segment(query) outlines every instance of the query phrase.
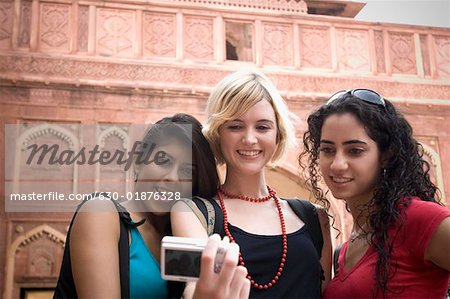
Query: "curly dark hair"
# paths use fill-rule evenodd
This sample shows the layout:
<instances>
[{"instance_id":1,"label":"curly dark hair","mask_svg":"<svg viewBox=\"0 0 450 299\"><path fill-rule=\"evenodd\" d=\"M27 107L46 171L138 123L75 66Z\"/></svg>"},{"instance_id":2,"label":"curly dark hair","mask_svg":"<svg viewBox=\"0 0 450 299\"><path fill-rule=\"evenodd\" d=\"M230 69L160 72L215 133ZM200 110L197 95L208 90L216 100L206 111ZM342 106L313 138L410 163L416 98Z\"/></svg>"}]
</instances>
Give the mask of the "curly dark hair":
<instances>
[{"instance_id":1,"label":"curly dark hair","mask_svg":"<svg viewBox=\"0 0 450 299\"><path fill-rule=\"evenodd\" d=\"M333 114L351 113L360 121L369 137L376 142L379 152L388 156L388 163L374 192L373 198L361 208L358 215L367 215L372 234L370 238L368 232L364 232L370 244L376 251L378 255L375 271L376 285L373 291L374 298L380 289L384 299L387 292L394 292L389 287L389 280L393 277L397 266L395 260L391 255L392 247L396 236L405 220L401 212L410 202L411 197L416 196L422 200L439 203L438 188L431 182L429 174L430 166L423 158L424 151L422 146L414 139L412 127L400 112L389 101L385 100L385 106L368 103L354 96L347 93L328 104L323 105L309 116L307 122L308 128L303 137L304 150L299 157L300 166L308 173L307 182L314 196L322 202L326 202L325 193L318 184L321 178L318 165L322 127L326 119ZM399 227L393 237L388 238L388 230L394 223L399 223ZM325 208L329 209L329 202ZM358 223L357 218L354 223Z\"/></svg>"}]
</instances>

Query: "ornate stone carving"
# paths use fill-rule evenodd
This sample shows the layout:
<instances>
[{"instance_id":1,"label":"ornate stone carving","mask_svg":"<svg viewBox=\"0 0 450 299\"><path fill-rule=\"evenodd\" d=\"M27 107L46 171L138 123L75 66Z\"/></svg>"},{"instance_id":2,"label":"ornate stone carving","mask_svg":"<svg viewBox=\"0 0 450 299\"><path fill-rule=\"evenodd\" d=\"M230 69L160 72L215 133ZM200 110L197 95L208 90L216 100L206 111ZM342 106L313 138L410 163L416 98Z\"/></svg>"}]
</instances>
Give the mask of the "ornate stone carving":
<instances>
[{"instance_id":1,"label":"ornate stone carving","mask_svg":"<svg viewBox=\"0 0 450 299\"><path fill-rule=\"evenodd\" d=\"M80 5L78 9L78 51L81 52L86 52L88 49L88 43L89 21L89 8L88 6Z\"/></svg>"},{"instance_id":2,"label":"ornate stone carving","mask_svg":"<svg viewBox=\"0 0 450 299\"><path fill-rule=\"evenodd\" d=\"M97 28L97 50L100 55L107 55L133 57L133 43L135 39L135 12L133 11L114 9L110 9L98 8Z\"/></svg>"},{"instance_id":3,"label":"ornate stone carving","mask_svg":"<svg viewBox=\"0 0 450 299\"><path fill-rule=\"evenodd\" d=\"M209 18L186 17L185 22L185 57L187 58L207 60L212 60L214 55L213 38L213 20Z\"/></svg>"},{"instance_id":4,"label":"ornate stone carving","mask_svg":"<svg viewBox=\"0 0 450 299\"><path fill-rule=\"evenodd\" d=\"M96 164L96 178L95 190L107 190L111 192L116 192L119 194L125 194L129 189L130 182L127 179L127 173L124 173L123 168L124 166L115 161L104 165ZM129 137L126 131L128 129L125 125L120 127L107 125L109 126L100 127L101 132L98 136L98 140L101 150L105 150L114 153L118 150L124 152L128 152Z\"/></svg>"},{"instance_id":5,"label":"ornate stone carving","mask_svg":"<svg viewBox=\"0 0 450 299\"><path fill-rule=\"evenodd\" d=\"M0 48L9 48L11 45L11 39L13 20L13 7L12 2L0 2Z\"/></svg>"},{"instance_id":6,"label":"ornate stone carving","mask_svg":"<svg viewBox=\"0 0 450 299\"><path fill-rule=\"evenodd\" d=\"M19 296L21 286L29 286L30 281L34 286L47 287L51 287L56 280L60 266L56 264L61 261L66 236L51 226L44 224L30 230L25 233L18 236L9 244L5 244L6 254L7 258L5 264L5 284L2 284L4 292L3 294L5 298L15 298ZM13 284L19 285L17 289L12 288ZM27 221L26 227L31 223L31 221ZM51 284L46 283L49 279L51 279Z\"/></svg>"},{"instance_id":7,"label":"ornate stone carving","mask_svg":"<svg viewBox=\"0 0 450 299\"><path fill-rule=\"evenodd\" d=\"M337 50L339 65L339 69L346 70L370 71L369 41L368 34L367 30L349 30L340 29L336 30L337 40Z\"/></svg>"},{"instance_id":8,"label":"ornate stone carving","mask_svg":"<svg viewBox=\"0 0 450 299\"><path fill-rule=\"evenodd\" d=\"M439 152L439 139L434 136L419 136L417 139L421 144L423 148L423 154L424 152L423 158L428 162L430 167L429 174L431 179L435 185L439 188L442 193L442 198L445 204L444 180L442 172L442 167L441 158Z\"/></svg>"},{"instance_id":9,"label":"ornate stone carving","mask_svg":"<svg viewBox=\"0 0 450 299\"><path fill-rule=\"evenodd\" d=\"M104 80L107 78L112 81L117 81L135 86L149 87L149 83L167 87L176 86L176 88L196 86L204 88L209 88L215 85L225 76L232 71L221 69L190 67L181 68L177 66L163 66L138 63L130 63L89 61L75 58L69 59L33 56L35 57L0 55L0 77L5 78L15 78L18 74L37 75L44 76L48 78L72 78L74 84L80 80L89 80L91 84L105 86ZM374 81L372 77L356 79L343 76L331 77L297 73L289 75L273 72L268 74L273 81L278 83L277 87L283 91L297 91L299 79L302 83L302 90L317 93L323 92L328 93L334 92L337 86L364 86L377 90L383 90L383 94L387 97L438 99L448 99L448 86L441 84L423 84L416 82L404 82L401 89L398 88L398 82Z\"/></svg>"},{"instance_id":10,"label":"ornate stone carving","mask_svg":"<svg viewBox=\"0 0 450 299\"><path fill-rule=\"evenodd\" d=\"M223 7L239 9L245 9L260 10L273 11L285 14L289 13L292 14L306 14L308 9L305 0L293 0L289 1L271 0L207 0L165 0L168 2L182 2L180 3L192 2L196 4L205 4L209 6L215 5L222 8Z\"/></svg>"},{"instance_id":11,"label":"ornate stone carving","mask_svg":"<svg viewBox=\"0 0 450 299\"><path fill-rule=\"evenodd\" d=\"M48 124L44 124L39 126L33 126L31 129L27 130L19 140L21 141L20 144L22 151L26 150L29 145L37 138L48 134L53 135L67 143L70 150L75 150L75 148L78 144L76 137L71 132L64 128L56 125Z\"/></svg>"},{"instance_id":12,"label":"ornate stone carving","mask_svg":"<svg viewBox=\"0 0 450 299\"><path fill-rule=\"evenodd\" d=\"M24 232L24 227L22 225L18 225L16 228L16 232L20 234Z\"/></svg>"},{"instance_id":13,"label":"ornate stone carving","mask_svg":"<svg viewBox=\"0 0 450 299\"><path fill-rule=\"evenodd\" d=\"M390 51L390 55L393 73L412 74L417 74L416 66L415 51L414 40L412 34L397 33L389 32Z\"/></svg>"},{"instance_id":14,"label":"ornate stone carving","mask_svg":"<svg viewBox=\"0 0 450 299\"><path fill-rule=\"evenodd\" d=\"M375 45L376 62L377 66L377 72L380 73L386 73L385 54L384 43L383 32L381 31L374 31Z\"/></svg>"},{"instance_id":15,"label":"ornate stone carving","mask_svg":"<svg viewBox=\"0 0 450 299\"><path fill-rule=\"evenodd\" d=\"M145 12L143 18L143 52L144 56L152 56L175 57L176 52L175 15L171 14L160 14Z\"/></svg>"},{"instance_id":16,"label":"ornate stone carving","mask_svg":"<svg viewBox=\"0 0 450 299\"><path fill-rule=\"evenodd\" d=\"M99 137L100 147L103 148L105 147L105 144L108 138L110 138L113 136L115 136L121 140L122 146L121 150L129 148L128 147L128 137L125 131L118 127L114 126L108 126L105 130L100 133Z\"/></svg>"},{"instance_id":17,"label":"ornate stone carving","mask_svg":"<svg viewBox=\"0 0 450 299\"><path fill-rule=\"evenodd\" d=\"M438 72L439 76L449 77L450 75L450 37L446 36L437 36L435 37L436 49L436 59Z\"/></svg>"},{"instance_id":18,"label":"ornate stone carving","mask_svg":"<svg viewBox=\"0 0 450 299\"><path fill-rule=\"evenodd\" d=\"M50 226L44 225L32 230L33 233L36 229L40 229L31 235L27 233L24 239L20 241L16 249L16 251L18 251L24 248L33 242L41 238L45 237L49 239L53 242L58 244L62 247L64 247L65 241L66 240L61 238L61 233L60 233L53 229L50 230L46 229ZM56 234L53 232L57 232Z\"/></svg>"},{"instance_id":19,"label":"ornate stone carving","mask_svg":"<svg viewBox=\"0 0 450 299\"><path fill-rule=\"evenodd\" d=\"M70 5L50 4L44 3L41 8L40 27L40 49L42 50L47 49L51 51L57 51L68 52L70 48L69 39L71 26L70 25Z\"/></svg>"},{"instance_id":20,"label":"ornate stone carving","mask_svg":"<svg viewBox=\"0 0 450 299\"><path fill-rule=\"evenodd\" d=\"M329 29L324 27L302 27L300 31L301 48L301 67L327 68L331 68L331 59L330 40Z\"/></svg>"},{"instance_id":21,"label":"ornate stone carving","mask_svg":"<svg viewBox=\"0 0 450 299\"><path fill-rule=\"evenodd\" d=\"M292 31L292 27L291 25L264 23L263 26L263 63L266 64L280 65L291 66L293 63L292 50L293 44Z\"/></svg>"},{"instance_id":22,"label":"ornate stone carving","mask_svg":"<svg viewBox=\"0 0 450 299\"><path fill-rule=\"evenodd\" d=\"M29 47L30 41L31 20L32 12L31 5L31 1L29 0L22 0L21 3L20 23L19 38L19 46L22 47Z\"/></svg>"},{"instance_id":23,"label":"ornate stone carving","mask_svg":"<svg viewBox=\"0 0 450 299\"><path fill-rule=\"evenodd\" d=\"M77 163L69 164L51 163L51 159L57 159L64 155L67 157L67 151L78 151L80 148L80 142L76 134L79 134L77 127L47 123L24 123L21 127L21 133L18 137L15 144L14 167L12 167L12 177L14 180L10 187L13 193L29 193L33 192L40 193L46 193L48 190L65 193L69 190L76 194L78 183L77 181L79 165ZM25 211L42 208L46 204L50 203L56 209L68 204L65 200L61 202L30 202L19 207ZM39 156L40 154L32 155L33 148L29 145L34 145L36 149L43 145L51 147L56 145L56 156L53 155ZM10 205L11 209L18 208L18 206Z\"/></svg>"},{"instance_id":24,"label":"ornate stone carving","mask_svg":"<svg viewBox=\"0 0 450 299\"><path fill-rule=\"evenodd\" d=\"M41 242L41 244L31 245L29 252L30 256L29 255L28 276L50 276L54 273L55 255L54 245L49 242Z\"/></svg>"}]
</instances>

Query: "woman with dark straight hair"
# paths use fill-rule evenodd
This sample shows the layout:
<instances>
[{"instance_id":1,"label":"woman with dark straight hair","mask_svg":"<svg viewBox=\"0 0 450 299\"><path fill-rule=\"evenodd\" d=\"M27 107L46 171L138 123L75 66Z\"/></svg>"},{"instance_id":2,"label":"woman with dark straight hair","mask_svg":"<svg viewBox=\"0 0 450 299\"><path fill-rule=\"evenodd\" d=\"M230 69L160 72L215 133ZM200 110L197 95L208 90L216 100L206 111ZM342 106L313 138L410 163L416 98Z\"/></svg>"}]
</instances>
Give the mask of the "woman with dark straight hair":
<instances>
[{"instance_id":1,"label":"woman with dark straight hair","mask_svg":"<svg viewBox=\"0 0 450 299\"><path fill-rule=\"evenodd\" d=\"M202 133L202 125L193 117L186 114L178 114L163 118L150 127L140 144L139 149L140 156L135 159L134 170L134 194L137 198L128 201L122 205L113 200L87 200L82 203L73 217L67 237L61 271L54 298L180 298L185 286L178 283L169 283L161 278L160 267L161 239L166 235L171 235L171 229L169 213L172 204L175 200L191 196L214 196L219 182L214 159L208 143ZM196 298L212 298L218 295L221 287L233 289L245 299L249 294L245 268L237 266L239 247L231 243L226 254L224 264L219 274L214 271L214 259L219 240L218 235L210 238L201 259L202 263ZM209 289L204 287L212 284L216 285L217 289ZM152 194L155 198L140 198L142 194L148 197ZM163 196L172 196L172 200L164 200ZM151 160L141 161L144 156ZM105 195L97 194L102 199Z\"/></svg>"}]
</instances>

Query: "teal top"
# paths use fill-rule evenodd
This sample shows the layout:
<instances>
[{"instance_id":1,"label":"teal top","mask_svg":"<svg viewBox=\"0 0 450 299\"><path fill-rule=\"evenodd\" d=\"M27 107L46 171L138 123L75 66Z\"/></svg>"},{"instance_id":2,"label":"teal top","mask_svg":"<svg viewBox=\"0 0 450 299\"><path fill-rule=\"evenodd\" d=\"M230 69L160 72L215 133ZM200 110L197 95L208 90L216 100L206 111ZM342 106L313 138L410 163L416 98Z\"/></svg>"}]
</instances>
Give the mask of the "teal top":
<instances>
[{"instance_id":1,"label":"teal top","mask_svg":"<svg viewBox=\"0 0 450 299\"><path fill-rule=\"evenodd\" d=\"M135 299L140 298L144 298L148 299L153 298L168 298L167 282L161 278L160 271L160 266L146 245L142 237L137 228L133 228L131 228L131 241L129 253L130 255L130 266L129 270L130 286L130 298Z\"/></svg>"}]
</instances>

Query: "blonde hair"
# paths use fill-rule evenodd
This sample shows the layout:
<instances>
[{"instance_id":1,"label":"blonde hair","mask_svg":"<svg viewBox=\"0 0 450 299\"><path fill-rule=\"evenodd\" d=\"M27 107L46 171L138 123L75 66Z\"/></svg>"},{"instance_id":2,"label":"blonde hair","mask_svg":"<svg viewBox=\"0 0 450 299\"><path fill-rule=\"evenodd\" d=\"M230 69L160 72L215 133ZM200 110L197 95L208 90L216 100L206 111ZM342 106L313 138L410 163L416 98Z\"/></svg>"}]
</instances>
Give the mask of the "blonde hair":
<instances>
[{"instance_id":1,"label":"blonde hair","mask_svg":"<svg viewBox=\"0 0 450 299\"><path fill-rule=\"evenodd\" d=\"M289 110L285 102L276 88L270 80L262 72L251 70L253 71L239 71L227 76L223 79L215 86L208 99L207 107L206 111L207 121L204 127L203 132L210 144L218 164L223 164L225 161L220 148L219 139L219 128L226 122L244 114L257 103L264 99L270 103L275 113L277 128L277 147L270 163L275 164L282 158L287 148L296 145L295 129L293 121L298 121L299 118Z\"/></svg>"}]
</instances>

